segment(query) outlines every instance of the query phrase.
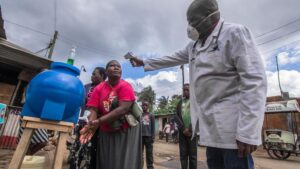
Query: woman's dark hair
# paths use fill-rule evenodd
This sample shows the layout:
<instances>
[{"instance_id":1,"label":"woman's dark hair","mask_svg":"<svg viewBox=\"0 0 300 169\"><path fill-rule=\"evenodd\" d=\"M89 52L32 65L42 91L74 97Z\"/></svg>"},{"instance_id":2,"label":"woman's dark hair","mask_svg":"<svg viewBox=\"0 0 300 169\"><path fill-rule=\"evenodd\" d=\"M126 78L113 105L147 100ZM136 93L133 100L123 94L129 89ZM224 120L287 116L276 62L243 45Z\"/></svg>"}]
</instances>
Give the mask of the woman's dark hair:
<instances>
[{"instance_id":1,"label":"woman's dark hair","mask_svg":"<svg viewBox=\"0 0 300 169\"><path fill-rule=\"evenodd\" d=\"M105 81L107 77L106 72L106 70L102 67L97 67L93 70L98 70L103 79L103 81Z\"/></svg>"},{"instance_id":2,"label":"woman's dark hair","mask_svg":"<svg viewBox=\"0 0 300 169\"><path fill-rule=\"evenodd\" d=\"M113 62L115 62L120 63L116 60L113 60L109 61L106 65L106 69L108 69L109 65Z\"/></svg>"}]
</instances>

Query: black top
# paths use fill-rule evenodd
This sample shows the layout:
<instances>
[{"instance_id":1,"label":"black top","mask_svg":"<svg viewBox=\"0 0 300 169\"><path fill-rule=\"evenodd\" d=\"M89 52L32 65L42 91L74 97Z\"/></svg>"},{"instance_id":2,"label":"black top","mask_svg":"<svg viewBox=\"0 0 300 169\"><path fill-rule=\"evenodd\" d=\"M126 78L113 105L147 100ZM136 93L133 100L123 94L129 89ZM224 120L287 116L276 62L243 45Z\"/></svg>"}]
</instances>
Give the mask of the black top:
<instances>
[{"instance_id":1,"label":"black top","mask_svg":"<svg viewBox=\"0 0 300 169\"><path fill-rule=\"evenodd\" d=\"M143 113L141 118L142 128L142 136L150 136L154 138L155 136L155 119L153 115L149 113Z\"/></svg>"}]
</instances>

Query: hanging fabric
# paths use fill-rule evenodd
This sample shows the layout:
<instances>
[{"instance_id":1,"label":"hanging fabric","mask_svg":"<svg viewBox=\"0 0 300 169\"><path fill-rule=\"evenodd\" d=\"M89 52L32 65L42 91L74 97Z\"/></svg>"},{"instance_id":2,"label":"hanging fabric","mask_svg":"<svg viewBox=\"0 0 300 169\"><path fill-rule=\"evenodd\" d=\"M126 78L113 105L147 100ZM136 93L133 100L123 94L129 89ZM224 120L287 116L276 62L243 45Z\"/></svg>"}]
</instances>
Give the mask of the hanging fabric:
<instances>
[{"instance_id":1,"label":"hanging fabric","mask_svg":"<svg viewBox=\"0 0 300 169\"><path fill-rule=\"evenodd\" d=\"M5 148L12 149L16 148L17 144L17 140L19 132L20 125L19 124L20 118L19 113L20 115L20 111L16 109L12 109L9 113L7 121L3 132L2 136L0 136L0 148Z\"/></svg>"}]
</instances>

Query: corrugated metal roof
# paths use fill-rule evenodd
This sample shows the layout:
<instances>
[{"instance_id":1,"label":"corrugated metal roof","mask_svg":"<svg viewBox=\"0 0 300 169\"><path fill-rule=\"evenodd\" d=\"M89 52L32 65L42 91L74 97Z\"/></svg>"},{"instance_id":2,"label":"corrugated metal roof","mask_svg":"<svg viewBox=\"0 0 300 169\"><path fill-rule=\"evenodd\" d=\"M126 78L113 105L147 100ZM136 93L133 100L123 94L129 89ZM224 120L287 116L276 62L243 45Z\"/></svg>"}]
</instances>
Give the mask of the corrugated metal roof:
<instances>
[{"instance_id":1,"label":"corrugated metal roof","mask_svg":"<svg viewBox=\"0 0 300 169\"><path fill-rule=\"evenodd\" d=\"M1 62L18 67L23 68L32 68L36 69L47 68L49 67L52 61L46 58L43 58L35 54L30 51L10 42L2 38L0 38L0 62Z\"/></svg>"}]
</instances>

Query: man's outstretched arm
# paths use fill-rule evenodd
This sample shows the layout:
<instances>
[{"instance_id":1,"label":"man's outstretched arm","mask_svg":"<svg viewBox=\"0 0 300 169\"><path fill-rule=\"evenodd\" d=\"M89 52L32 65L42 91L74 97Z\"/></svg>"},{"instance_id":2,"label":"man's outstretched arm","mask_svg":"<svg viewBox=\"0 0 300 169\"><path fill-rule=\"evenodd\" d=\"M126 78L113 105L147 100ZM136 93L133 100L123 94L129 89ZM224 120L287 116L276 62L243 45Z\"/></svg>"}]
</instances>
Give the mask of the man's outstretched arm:
<instances>
[{"instance_id":1,"label":"man's outstretched arm","mask_svg":"<svg viewBox=\"0 0 300 169\"><path fill-rule=\"evenodd\" d=\"M134 67L139 67L143 66L145 71L150 71L160 69L177 66L184 64L187 64L189 60L189 49L193 44L194 43L189 43L184 49L177 52L172 55L169 56L165 56L158 58L149 59L143 60L137 57L134 57L130 59L130 61Z\"/></svg>"}]
</instances>

